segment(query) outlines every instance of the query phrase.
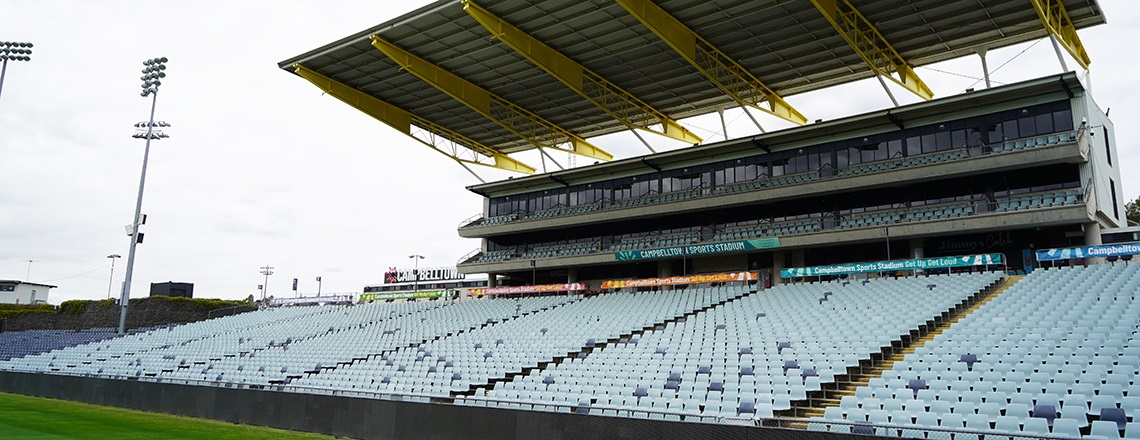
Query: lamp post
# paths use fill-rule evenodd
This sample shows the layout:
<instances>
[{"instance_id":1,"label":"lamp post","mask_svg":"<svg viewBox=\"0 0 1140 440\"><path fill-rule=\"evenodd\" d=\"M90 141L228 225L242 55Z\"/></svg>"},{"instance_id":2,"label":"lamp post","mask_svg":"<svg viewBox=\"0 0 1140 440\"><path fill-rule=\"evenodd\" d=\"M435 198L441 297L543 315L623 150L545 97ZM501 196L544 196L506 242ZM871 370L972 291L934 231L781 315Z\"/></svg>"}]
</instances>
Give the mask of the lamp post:
<instances>
[{"instance_id":1,"label":"lamp post","mask_svg":"<svg viewBox=\"0 0 1140 440\"><path fill-rule=\"evenodd\" d=\"M31 268L33 263L39 261L30 259L25 261L29 262L28 263L28 268L26 274L25 280L30 282L30 274Z\"/></svg>"},{"instance_id":2,"label":"lamp post","mask_svg":"<svg viewBox=\"0 0 1140 440\"><path fill-rule=\"evenodd\" d=\"M264 306L266 300L268 277L274 273L273 271L274 267L266 265L260 268L261 269L260 273L265 276L265 280L262 286L262 301Z\"/></svg>"},{"instance_id":3,"label":"lamp post","mask_svg":"<svg viewBox=\"0 0 1140 440\"><path fill-rule=\"evenodd\" d=\"M33 47L32 43L26 42L12 42L4 41L0 43L0 60L2 60L2 67L0 67L0 92L2 92L3 82L6 72L7 64L9 60L16 61L30 61L31 49Z\"/></svg>"},{"instance_id":4,"label":"lamp post","mask_svg":"<svg viewBox=\"0 0 1140 440\"><path fill-rule=\"evenodd\" d=\"M148 122L135 124L137 133L132 137L146 139L138 192L132 225L127 226L130 230L130 244L120 303L120 315L119 334L125 334L126 320L129 304L129 299L137 244L141 241L142 236L138 232L142 217L141 210L151 140L169 137L160 130L155 130L156 127L168 127L167 122L156 122L154 118L158 88L161 84L160 79L165 77L167 57L162 57L144 61L141 97L152 97L152 105Z\"/></svg>"},{"instance_id":5,"label":"lamp post","mask_svg":"<svg viewBox=\"0 0 1140 440\"><path fill-rule=\"evenodd\" d=\"M107 256L108 259L111 259L111 265L109 281L108 286L108 290L107 299L111 299L111 295L113 282L113 278L114 266L116 259L121 258L121 255L117 254L112 254Z\"/></svg>"},{"instance_id":6,"label":"lamp post","mask_svg":"<svg viewBox=\"0 0 1140 440\"><path fill-rule=\"evenodd\" d=\"M418 282L419 278L418 273L418 261L425 258L424 256L420 255L410 255L409 258L411 258L415 261L413 273L414 277L414 287L413 294L418 292Z\"/></svg>"},{"instance_id":7,"label":"lamp post","mask_svg":"<svg viewBox=\"0 0 1140 440\"><path fill-rule=\"evenodd\" d=\"M321 293L322 277L317 275L316 280L318 283L318 288L317 297L320 297Z\"/></svg>"}]
</instances>

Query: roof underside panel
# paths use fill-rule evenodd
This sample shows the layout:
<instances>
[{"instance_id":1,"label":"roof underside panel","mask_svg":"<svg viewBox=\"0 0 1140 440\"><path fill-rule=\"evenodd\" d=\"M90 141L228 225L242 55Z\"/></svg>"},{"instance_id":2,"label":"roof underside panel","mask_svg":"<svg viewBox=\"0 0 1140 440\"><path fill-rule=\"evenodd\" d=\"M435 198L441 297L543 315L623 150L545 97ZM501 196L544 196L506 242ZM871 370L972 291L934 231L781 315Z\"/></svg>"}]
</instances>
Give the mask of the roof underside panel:
<instances>
[{"instance_id":1,"label":"roof underside panel","mask_svg":"<svg viewBox=\"0 0 1140 440\"><path fill-rule=\"evenodd\" d=\"M458 0L436 2L397 19L280 63L286 71L297 63L508 154L534 147L410 73L400 71L397 65L369 44L372 33L580 136L591 137L628 129L622 122L614 119L499 41L469 16ZM675 119L716 111L718 107L736 104L613 0L475 0L483 7ZM870 77L873 72L808 0L657 0L659 6L751 71L753 75L783 97ZM990 49L1042 38L1047 33L1029 1L941 0L861 0L856 7L913 67L971 54L980 46ZM1066 0L1065 5L1077 29L1106 23L1095 0Z\"/></svg>"}]
</instances>

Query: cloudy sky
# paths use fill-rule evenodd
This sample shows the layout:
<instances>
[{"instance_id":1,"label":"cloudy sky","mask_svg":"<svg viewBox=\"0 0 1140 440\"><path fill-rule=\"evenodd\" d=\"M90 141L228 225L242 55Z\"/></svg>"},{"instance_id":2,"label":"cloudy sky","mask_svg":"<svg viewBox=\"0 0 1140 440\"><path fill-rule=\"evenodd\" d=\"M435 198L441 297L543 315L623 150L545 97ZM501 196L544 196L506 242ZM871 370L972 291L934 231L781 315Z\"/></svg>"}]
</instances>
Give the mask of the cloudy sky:
<instances>
[{"instance_id":1,"label":"cloudy sky","mask_svg":"<svg viewBox=\"0 0 1140 440\"><path fill-rule=\"evenodd\" d=\"M49 301L107 298L110 283L117 298L130 242L123 229L134 213L144 142L131 137L136 122L146 120L151 100L139 96L141 61L163 55L170 59L157 104L157 119L171 122L170 138L152 143L143 208L145 241L138 249L132 297L145 296L150 282L191 281L198 297L245 298L264 281L259 268L268 264L276 269L268 283L270 295L292 296L291 280L299 277L301 294L316 293L315 276L323 277L323 293L359 292L365 284L380 283L386 267L411 265L410 254L425 255L421 266L451 266L479 245L456 235L458 223L480 212L481 199L463 188L479 182L453 162L326 95L300 78L278 69L275 63L406 13L428 1L158 1L2 0L0 40L34 42L32 62L9 63L0 98L0 278L56 284ZM1080 31L1093 61L1093 93L1115 122L1125 198L1140 196L1140 181L1131 174L1140 159L1135 139L1140 138L1140 93L1135 86L1140 70L1131 45L1140 38L1140 7L1127 0L1099 0L1110 24ZM891 106L890 100L874 80L786 98L810 119L830 119ZM1047 39L988 53L993 80L1001 85L1062 71ZM983 86L977 56L916 69L939 97ZM622 158L648 153L632 135L620 134L592 141ZM723 139L719 120L707 117L681 121L707 140ZM738 138L758 131L740 110L726 112L729 136ZM768 130L787 127L776 118L755 113ZM486 181L505 179L509 174L476 168ZM644 135L660 150L679 147L662 138ZM917 100L896 87L895 95L906 103ZM119 254L112 284L109 254ZM541 164L537 156L522 155L524 163Z\"/></svg>"}]
</instances>

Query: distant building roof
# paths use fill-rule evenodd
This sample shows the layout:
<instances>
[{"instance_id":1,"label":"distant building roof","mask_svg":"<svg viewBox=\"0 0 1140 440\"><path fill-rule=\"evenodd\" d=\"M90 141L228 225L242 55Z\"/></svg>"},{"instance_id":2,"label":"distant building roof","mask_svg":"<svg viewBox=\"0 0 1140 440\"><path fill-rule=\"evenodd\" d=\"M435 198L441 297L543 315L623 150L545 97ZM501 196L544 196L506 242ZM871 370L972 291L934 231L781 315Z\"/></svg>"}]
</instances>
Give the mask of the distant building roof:
<instances>
[{"instance_id":1,"label":"distant building roof","mask_svg":"<svg viewBox=\"0 0 1140 440\"><path fill-rule=\"evenodd\" d=\"M39 283L28 282L19 280L0 280L0 284L16 284L18 285L23 284L37 286L41 286L51 288L57 288L58 286Z\"/></svg>"}]
</instances>

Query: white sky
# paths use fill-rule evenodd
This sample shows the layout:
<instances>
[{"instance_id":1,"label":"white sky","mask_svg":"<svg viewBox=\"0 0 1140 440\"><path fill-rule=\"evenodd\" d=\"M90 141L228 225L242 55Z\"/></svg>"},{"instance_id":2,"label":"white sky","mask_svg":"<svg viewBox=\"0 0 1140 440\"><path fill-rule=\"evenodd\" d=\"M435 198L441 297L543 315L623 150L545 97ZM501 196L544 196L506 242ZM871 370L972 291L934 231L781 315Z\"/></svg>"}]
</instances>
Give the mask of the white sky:
<instances>
[{"instance_id":1,"label":"white sky","mask_svg":"<svg viewBox=\"0 0 1140 440\"><path fill-rule=\"evenodd\" d=\"M147 119L150 101L139 96L142 60L164 55L171 60L159 95L156 119L171 122L170 138L152 143L143 207L145 242L139 245L131 297L146 296L151 282L181 281L194 283L196 297L244 298L265 280L258 269L268 264L276 268L268 283L270 295L292 296L291 280L299 277L301 293L316 293L315 276L323 276L323 293L359 292L365 284L380 283L388 266L411 266L410 254L425 255L420 267L453 265L480 244L457 236L458 223L480 212L480 197L463 189L479 181L450 160L326 95L304 80L277 68L276 63L413 10L429 1L158 1L2 0L0 40L34 42L32 62L9 63L0 98L0 278L56 284L49 301L107 298L110 270L108 254L123 255L115 264L113 296L118 296L130 242L123 229L134 213L144 141L131 138L135 123ZM1133 201L1140 192L1140 182L1130 174L1140 160L1135 139L1140 138L1140 93L1135 86L1140 70L1133 45L1140 39L1140 8L1127 0L1099 0L1110 24L1079 32L1093 60L1093 94L1115 122L1124 197ZM876 80L872 80L786 98L810 119L832 119L891 106ZM996 83L1015 82L1062 71L1048 40L989 52L988 61ZM977 56L916 69L937 96L949 96L970 87L984 88ZM627 132L592 141L621 158L649 152ZM718 118L681 121L708 141L723 139ZM731 138L757 133L750 120L738 110L725 112ZM768 131L788 126L774 117L754 112ZM658 151L679 146L659 136L644 134ZM487 168L475 168L486 181L499 180L511 175ZM533 166L542 165L534 153L517 156ZM908 103L918 99L895 87L895 96ZM566 154L554 155L565 165Z\"/></svg>"}]
</instances>

